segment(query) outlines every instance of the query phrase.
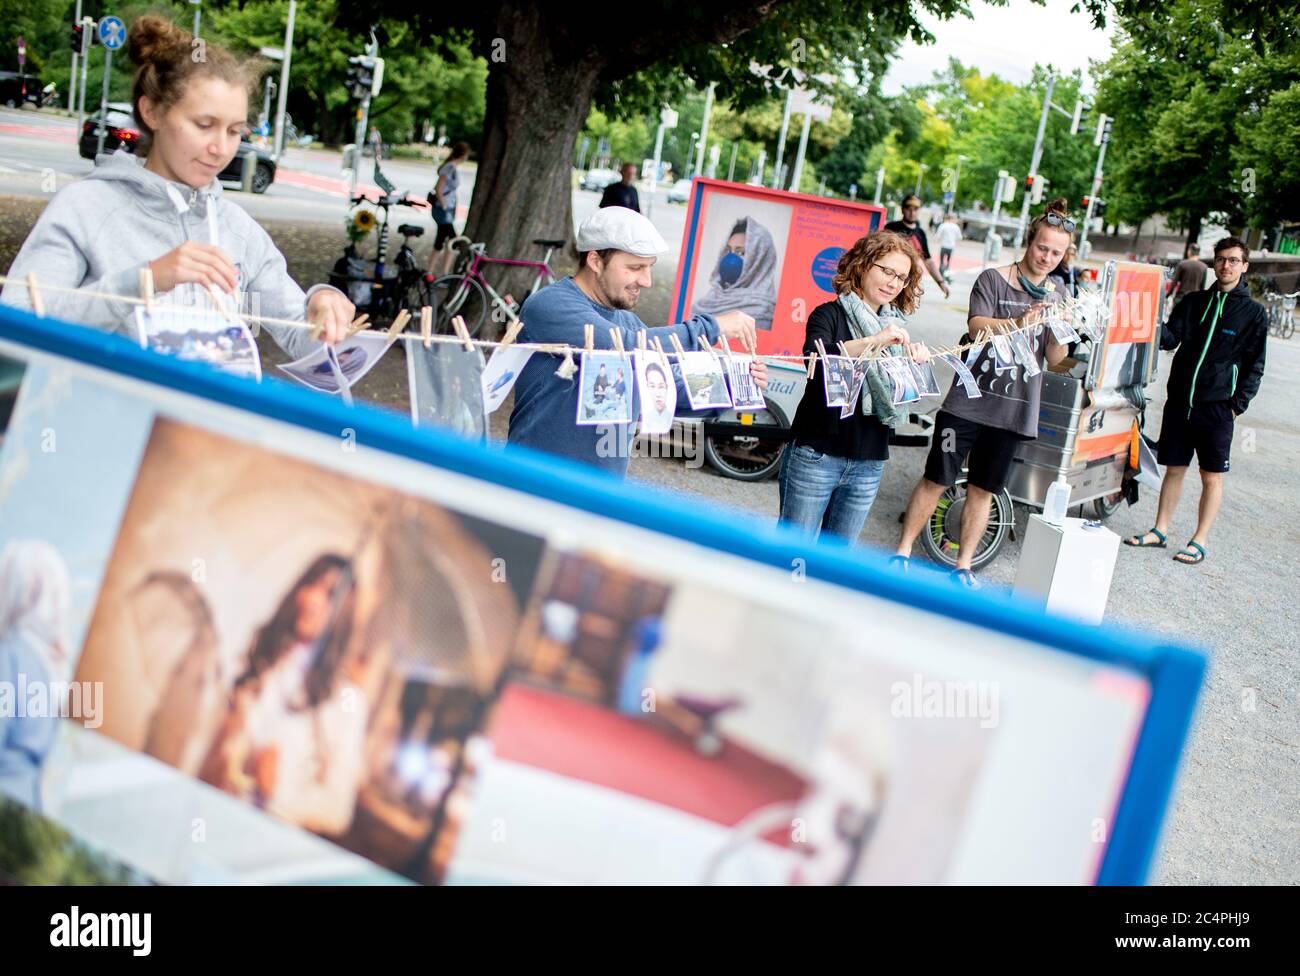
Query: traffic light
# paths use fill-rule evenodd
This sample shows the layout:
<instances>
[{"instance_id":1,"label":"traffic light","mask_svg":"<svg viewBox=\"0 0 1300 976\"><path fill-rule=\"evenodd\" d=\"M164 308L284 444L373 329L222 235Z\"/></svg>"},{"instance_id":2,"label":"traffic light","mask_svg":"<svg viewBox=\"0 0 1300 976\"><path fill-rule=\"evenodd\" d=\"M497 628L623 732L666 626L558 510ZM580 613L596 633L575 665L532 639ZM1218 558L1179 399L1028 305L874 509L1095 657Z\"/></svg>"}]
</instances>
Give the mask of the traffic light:
<instances>
[{"instance_id":1,"label":"traffic light","mask_svg":"<svg viewBox=\"0 0 1300 976\"><path fill-rule=\"evenodd\" d=\"M1101 217L1105 215L1106 209L1106 200L1098 198L1095 202L1093 212L1093 217Z\"/></svg>"},{"instance_id":2,"label":"traffic light","mask_svg":"<svg viewBox=\"0 0 1300 976\"><path fill-rule=\"evenodd\" d=\"M350 56L346 85L352 97L361 100L371 93L373 79L374 60L364 55Z\"/></svg>"},{"instance_id":3,"label":"traffic light","mask_svg":"<svg viewBox=\"0 0 1300 976\"><path fill-rule=\"evenodd\" d=\"M1085 126L1089 119L1091 111L1091 106L1085 104L1080 100L1076 100L1072 121L1071 132L1072 135L1077 134Z\"/></svg>"},{"instance_id":4,"label":"traffic light","mask_svg":"<svg viewBox=\"0 0 1300 976\"><path fill-rule=\"evenodd\" d=\"M1082 198L1081 204L1082 210L1086 213L1090 200L1090 196L1086 196Z\"/></svg>"},{"instance_id":5,"label":"traffic light","mask_svg":"<svg viewBox=\"0 0 1300 976\"><path fill-rule=\"evenodd\" d=\"M82 24L77 24L72 26L71 43L71 50L74 54L78 54L82 53L83 36L85 28Z\"/></svg>"},{"instance_id":6,"label":"traffic light","mask_svg":"<svg viewBox=\"0 0 1300 976\"><path fill-rule=\"evenodd\" d=\"M1031 204L1036 205L1041 203L1045 188L1050 181L1040 176L1033 180L1032 193L1030 199Z\"/></svg>"},{"instance_id":7,"label":"traffic light","mask_svg":"<svg viewBox=\"0 0 1300 976\"><path fill-rule=\"evenodd\" d=\"M1113 119L1103 113L1099 118L1095 137L1094 141L1094 145L1099 146L1105 141L1109 140Z\"/></svg>"}]
</instances>

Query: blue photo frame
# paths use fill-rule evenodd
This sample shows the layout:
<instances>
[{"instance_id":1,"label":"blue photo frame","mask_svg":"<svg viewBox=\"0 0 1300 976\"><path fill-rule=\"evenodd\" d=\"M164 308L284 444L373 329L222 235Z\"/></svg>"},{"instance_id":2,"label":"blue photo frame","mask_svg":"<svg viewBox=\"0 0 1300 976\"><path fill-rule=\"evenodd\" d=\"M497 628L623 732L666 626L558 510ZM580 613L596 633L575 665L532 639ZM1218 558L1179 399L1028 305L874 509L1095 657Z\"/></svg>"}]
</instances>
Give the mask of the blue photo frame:
<instances>
[{"instance_id":1,"label":"blue photo frame","mask_svg":"<svg viewBox=\"0 0 1300 976\"><path fill-rule=\"evenodd\" d=\"M1151 695L1097 878L1099 884L1132 885L1146 881L1192 719L1207 660L1201 652L1125 628L1084 626L1044 614L1023 603L973 594L918 573L905 577L887 570L883 559L832 541L810 546L803 537L775 525L763 531L721 509L636 490L612 477L573 462L517 447L491 448L431 429L413 427L406 415L363 404L347 407L340 400L270 377L257 384L203 366L157 355L122 337L0 306L0 343L9 343L335 437L350 428L361 445L481 480L788 571L793 559L802 559L810 577L900 604L936 613L1094 661L1120 667L1148 679Z\"/></svg>"}]
</instances>

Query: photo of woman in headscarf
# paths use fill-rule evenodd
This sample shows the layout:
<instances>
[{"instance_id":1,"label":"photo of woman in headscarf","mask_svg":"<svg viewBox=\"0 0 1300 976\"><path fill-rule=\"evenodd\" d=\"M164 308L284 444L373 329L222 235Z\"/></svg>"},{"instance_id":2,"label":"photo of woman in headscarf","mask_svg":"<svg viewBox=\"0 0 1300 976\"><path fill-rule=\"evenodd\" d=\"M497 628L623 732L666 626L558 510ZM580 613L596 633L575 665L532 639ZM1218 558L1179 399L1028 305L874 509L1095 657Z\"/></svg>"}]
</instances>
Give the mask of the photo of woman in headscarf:
<instances>
[{"instance_id":1,"label":"photo of woman in headscarf","mask_svg":"<svg viewBox=\"0 0 1300 976\"><path fill-rule=\"evenodd\" d=\"M709 279L710 289L694 302L693 314L718 314L733 310L740 310L752 316L758 329L770 331L774 317L777 289L778 260L773 236L769 230L751 216L736 221L724 245Z\"/></svg>"},{"instance_id":2,"label":"photo of woman in headscarf","mask_svg":"<svg viewBox=\"0 0 1300 976\"><path fill-rule=\"evenodd\" d=\"M340 555L325 552L313 561L284 596L270 620L255 635L243 671L234 683L229 711L200 773L200 778L301 827L328 835L338 835L350 826L364 769L364 744L369 710L364 695L349 675L344 655L351 636L355 589L352 564Z\"/></svg>"}]
</instances>

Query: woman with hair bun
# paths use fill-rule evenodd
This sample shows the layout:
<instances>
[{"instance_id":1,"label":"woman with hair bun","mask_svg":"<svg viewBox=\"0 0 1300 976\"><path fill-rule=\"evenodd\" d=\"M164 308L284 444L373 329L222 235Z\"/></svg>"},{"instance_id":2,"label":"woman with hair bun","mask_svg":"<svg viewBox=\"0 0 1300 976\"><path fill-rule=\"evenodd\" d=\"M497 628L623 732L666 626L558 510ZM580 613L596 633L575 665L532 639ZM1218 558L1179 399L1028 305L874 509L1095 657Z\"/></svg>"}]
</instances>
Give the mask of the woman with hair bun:
<instances>
[{"instance_id":1,"label":"woman with hair bun","mask_svg":"<svg viewBox=\"0 0 1300 976\"><path fill-rule=\"evenodd\" d=\"M981 395L969 398L957 379L935 417L931 447L924 471L909 500L894 561L906 570L914 541L928 522L945 490L955 484L969 455L966 500L962 510L958 556L953 575L962 586L977 587L971 564L987 525L993 497L1005 487L1012 463L1022 442L1037 438L1043 369L1064 360L1068 350L1039 319L1040 313L1066 296L1064 291L1050 275L1072 243L1075 222L1069 215L1065 198L1056 198L1029 225L1025 255L1008 265L987 269L976 278L969 300L967 337L972 340L982 332L1003 333L1010 321L1015 331L1027 331L1028 345L1017 358L1007 359L989 342L966 360Z\"/></svg>"},{"instance_id":2,"label":"woman with hair bun","mask_svg":"<svg viewBox=\"0 0 1300 976\"><path fill-rule=\"evenodd\" d=\"M334 343L345 336L356 309L341 291L321 284L304 293L288 274L284 258L265 231L243 209L222 201L218 176L237 154L248 115L248 93L256 78L250 66L216 45L206 44L199 59L191 35L164 18L150 15L137 18L128 31L128 52L135 69L132 87L133 113L142 133L138 155L122 151L98 156L92 173L54 194L7 273L12 280L35 274L38 283L138 298L141 268L149 267L159 301L198 304L208 286L264 316L320 324L325 342ZM50 291L42 294L48 315L110 331L131 332L131 304L107 299ZM292 358L304 355L316 345L307 330L266 323L273 338ZM30 309L26 286L9 282L0 296L0 302Z\"/></svg>"}]
</instances>

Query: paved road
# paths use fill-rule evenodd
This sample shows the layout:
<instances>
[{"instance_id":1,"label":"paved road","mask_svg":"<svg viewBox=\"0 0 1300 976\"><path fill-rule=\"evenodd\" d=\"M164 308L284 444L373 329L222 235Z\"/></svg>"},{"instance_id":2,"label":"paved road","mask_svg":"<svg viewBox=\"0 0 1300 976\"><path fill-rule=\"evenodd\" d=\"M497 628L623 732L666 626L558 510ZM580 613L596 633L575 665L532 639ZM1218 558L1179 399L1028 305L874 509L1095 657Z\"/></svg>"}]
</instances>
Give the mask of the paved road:
<instances>
[{"instance_id":1,"label":"paved road","mask_svg":"<svg viewBox=\"0 0 1300 976\"><path fill-rule=\"evenodd\" d=\"M75 119L29 109L21 110L0 109L0 195L51 196L57 189L90 173L94 163L78 155ZM289 148L278 168L276 180L265 194L242 193L228 183L232 198L258 220L342 220L347 212L347 180L341 168L341 153L324 150ZM434 167L426 162L391 158L380 163L384 174L401 190L422 201L434 184ZM686 207L668 203L661 189L654 204L656 222L674 249L681 238ZM462 227L473 191L475 167L463 166L457 223ZM575 225L596 208L600 194L575 189L573 206ZM408 221L432 226L426 211L395 211L394 222ZM378 193L372 182L373 160L364 160L358 189Z\"/></svg>"}]
</instances>

